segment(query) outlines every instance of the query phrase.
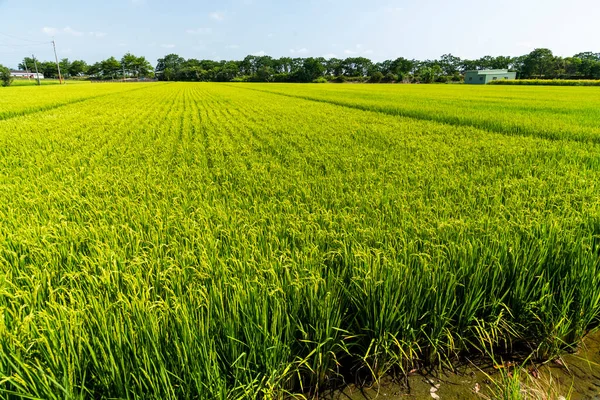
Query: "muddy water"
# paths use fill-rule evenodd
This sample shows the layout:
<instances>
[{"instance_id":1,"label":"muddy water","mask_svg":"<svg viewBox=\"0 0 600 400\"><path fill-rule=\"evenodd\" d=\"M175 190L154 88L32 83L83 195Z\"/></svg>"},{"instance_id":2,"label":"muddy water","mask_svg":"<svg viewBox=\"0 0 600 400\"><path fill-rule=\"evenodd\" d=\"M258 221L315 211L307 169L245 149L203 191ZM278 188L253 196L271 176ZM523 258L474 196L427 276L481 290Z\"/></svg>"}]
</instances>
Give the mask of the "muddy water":
<instances>
[{"instance_id":1,"label":"muddy water","mask_svg":"<svg viewBox=\"0 0 600 400\"><path fill-rule=\"evenodd\" d=\"M455 372L430 373L422 371L411 375L405 382L397 383L390 379L385 379L376 387L361 387L350 385L326 398L335 400L396 399L439 399L443 400L466 399L494 399L498 397L499 391L494 382L502 387L502 374L498 365L479 365L467 364L456 368ZM520 369L520 390L525 399L547 399L600 400L600 331L587 337L582 345L576 353L563 355L560 359L541 364L522 365ZM503 368L504 375L514 376L516 365Z\"/></svg>"}]
</instances>

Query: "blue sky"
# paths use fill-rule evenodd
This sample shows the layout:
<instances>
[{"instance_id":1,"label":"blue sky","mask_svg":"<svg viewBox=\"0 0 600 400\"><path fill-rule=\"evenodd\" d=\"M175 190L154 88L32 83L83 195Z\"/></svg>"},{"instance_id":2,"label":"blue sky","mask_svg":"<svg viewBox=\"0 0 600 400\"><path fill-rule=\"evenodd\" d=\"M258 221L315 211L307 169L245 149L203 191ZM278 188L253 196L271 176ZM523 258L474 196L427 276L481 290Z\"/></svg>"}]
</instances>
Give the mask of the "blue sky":
<instances>
[{"instance_id":1,"label":"blue sky","mask_svg":"<svg viewBox=\"0 0 600 400\"><path fill-rule=\"evenodd\" d=\"M582 51L600 51L600 2L596 0L459 0L450 2L446 0L375 0L369 1L347 0L237 0L215 1L109 0L94 2L64 0L48 1L0 0L0 63L13 68L25 56L35 53L37 58L47 60L53 59L52 47L47 43L55 37L59 57L95 62L113 55L119 58L127 51L146 56L154 65L157 58L172 52L187 58L240 59L249 54L266 54L274 56L320 56L333 57L364 56L377 61L399 57L423 59L436 58L447 52L463 58L477 58L484 55L522 55L537 47L549 47L558 55L569 56Z\"/></svg>"}]
</instances>

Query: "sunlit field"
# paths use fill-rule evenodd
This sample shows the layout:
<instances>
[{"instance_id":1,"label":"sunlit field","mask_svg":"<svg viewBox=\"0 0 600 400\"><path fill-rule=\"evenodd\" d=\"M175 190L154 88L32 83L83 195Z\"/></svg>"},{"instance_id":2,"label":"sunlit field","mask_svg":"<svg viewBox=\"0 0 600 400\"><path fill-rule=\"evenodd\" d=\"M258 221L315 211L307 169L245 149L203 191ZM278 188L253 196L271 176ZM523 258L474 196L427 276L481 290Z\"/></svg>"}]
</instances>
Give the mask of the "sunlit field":
<instances>
[{"instance_id":1,"label":"sunlit field","mask_svg":"<svg viewBox=\"0 0 600 400\"><path fill-rule=\"evenodd\" d=\"M0 392L6 398L73 399L79 398L200 399L309 397L342 382L371 381L387 374L401 376L416 367L450 365L463 356L518 351L545 360L577 345L600 321L600 87L562 87L431 85L141 83L0 88Z\"/></svg>"},{"instance_id":2,"label":"sunlit field","mask_svg":"<svg viewBox=\"0 0 600 400\"><path fill-rule=\"evenodd\" d=\"M17 78L12 82L11 86L21 87L24 86L37 86L38 84L36 79ZM40 86L55 85L61 85L60 81L57 79L40 79ZM67 84L71 85L74 84L89 83L89 81L77 80L69 80L67 81L63 81L63 84Z\"/></svg>"}]
</instances>

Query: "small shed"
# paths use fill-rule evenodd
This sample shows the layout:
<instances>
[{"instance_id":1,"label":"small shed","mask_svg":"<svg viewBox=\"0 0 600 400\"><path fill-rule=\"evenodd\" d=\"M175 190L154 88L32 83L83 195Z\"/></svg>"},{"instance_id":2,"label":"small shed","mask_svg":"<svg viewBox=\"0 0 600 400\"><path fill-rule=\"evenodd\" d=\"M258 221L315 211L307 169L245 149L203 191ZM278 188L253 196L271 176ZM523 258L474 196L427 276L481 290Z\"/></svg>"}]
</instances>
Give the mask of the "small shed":
<instances>
[{"instance_id":1,"label":"small shed","mask_svg":"<svg viewBox=\"0 0 600 400\"><path fill-rule=\"evenodd\" d=\"M42 73L36 74L37 73L31 71L11 70L10 73L11 76L17 78L28 78L37 79L38 75L40 79L44 79L44 77Z\"/></svg>"},{"instance_id":2,"label":"small shed","mask_svg":"<svg viewBox=\"0 0 600 400\"><path fill-rule=\"evenodd\" d=\"M493 81L500 80L516 80L516 72L510 72L505 69L497 69L495 70L473 70L465 72L465 78L464 82L468 84L486 84Z\"/></svg>"}]
</instances>

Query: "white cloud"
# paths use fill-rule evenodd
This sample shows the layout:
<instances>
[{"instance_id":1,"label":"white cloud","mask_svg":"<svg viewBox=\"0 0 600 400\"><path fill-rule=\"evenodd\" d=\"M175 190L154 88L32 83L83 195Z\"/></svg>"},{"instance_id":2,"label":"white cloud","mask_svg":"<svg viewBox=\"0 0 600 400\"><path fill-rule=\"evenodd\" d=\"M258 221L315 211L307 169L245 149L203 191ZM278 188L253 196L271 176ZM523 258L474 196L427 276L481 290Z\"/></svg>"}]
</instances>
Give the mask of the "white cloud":
<instances>
[{"instance_id":1,"label":"white cloud","mask_svg":"<svg viewBox=\"0 0 600 400\"><path fill-rule=\"evenodd\" d=\"M522 48L531 49L535 48L536 47L534 43L530 41L522 41L515 44L517 45L517 46Z\"/></svg>"},{"instance_id":2,"label":"white cloud","mask_svg":"<svg viewBox=\"0 0 600 400\"><path fill-rule=\"evenodd\" d=\"M269 33L267 36L269 38L271 38L275 35L273 33Z\"/></svg>"},{"instance_id":3,"label":"white cloud","mask_svg":"<svg viewBox=\"0 0 600 400\"><path fill-rule=\"evenodd\" d=\"M348 55L368 55L373 54L373 50L369 49L365 50L363 50L363 45L361 44L357 44L354 49L348 49L344 50L344 53Z\"/></svg>"},{"instance_id":4,"label":"white cloud","mask_svg":"<svg viewBox=\"0 0 600 400\"><path fill-rule=\"evenodd\" d=\"M211 28L207 28L199 27L201 28L192 29L188 29L187 28L186 33L193 35L207 35L212 34L212 30Z\"/></svg>"},{"instance_id":5,"label":"white cloud","mask_svg":"<svg viewBox=\"0 0 600 400\"><path fill-rule=\"evenodd\" d=\"M159 47L170 49L177 47L173 44L160 44L162 45Z\"/></svg>"},{"instance_id":6,"label":"white cloud","mask_svg":"<svg viewBox=\"0 0 600 400\"><path fill-rule=\"evenodd\" d=\"M241 46L234 44L230 45L225 46L226 49L237 49Z\"/></svg>"},{"instance_id":7,"label":"white cloud","mask_svg":"<svg viewBox=\"0 0 600 400\"><path fill-rule=\"evenodd\" d=\"M382 10L385 12L390 13L400 12L404 11L404 8L402 7L386 7Z\"/></svg>"},{"instance_id":8,"label":"white cloud","mask_svg":"<svg viewBox=\"0 0 600 400\"><path fill-rule=\"evenodd\" d=\"M290 53L295 54L306 54L310 51L306 48L301 48L299 49L290 49Z\"/></svg>"},{"instance_id":9,"label":"white cloud","mask_svg":"<svg viewBox=\"0 0 600 400\"><path fill-rule=\"evenodd\" d=\"M43 27L42 30L43 33L50 36L55 35L58 31L56 28L52 27Z\"/></svg>"},{"instance_id":10,"label":"white cloud","mask_svg":"<svg viewBox=\"0 0 600 400\"><path fill-rule=\"evenodd\" d=\"M266 54L267 53L263 50L256 52L251 55L255 56L265 56Z\"/></svg>"},{"instance_id":11,"label":"white cloud","mask_svg":"<svg viewBox=\"0 0 600 400\"><path fill-rule=\"evenodd\" d=\"M54 36L60 33L69 34L67 35L76 36L83 36L85 32L78 31L74 29L69 26L67 26L61 29L60 29L53 27L43 27L42 30L43 33L50 36Z\"/></svg>"},{"instance_id":12,"label":"white cloud","mask_svg":"<svg viewBox=\"0 0 600 400\"><path fill-rule=\"evenodd\" d=\"M127 43L122 42L117 44L119 47L123 47L127 46Z\"/></svg>"},{"instance_id":13,"label":"white cloud","mask_svg":"<svg viewBox=\"0 0 600 400\"><path fill-rule=\"evenodd\" d=\"M88 33L91 37L92 36L99 38L104 37L108 34L107 33L98 31L92 31Z\"/></svg>"},{"instance_id":14,"label":"white cloud","mask_svg":"<svg viewBox=\"0 0 600 400\"><path fill-rule=\"evenodd\" d=\"M84 33L73 29L69 26L66 26L63 30L64 33L74 36L83 36Z\"/></svg>"},{"instance_id":15,"label":"white cloud","mask_svg":"<svg viewBox=\"0 0 600 400\"><path fill-rule=\"evenodd\" d=\"M225 18L225 14L224 12L216 11L214 12L209 13L209 17L214 20L219 21L223 21Z\"/></svg>"},{"instance_id":16,"label":"white cloud","mask_svg":"<svg viewBox=\"0 0 600 400\"><path fill-rule=\"evenodd\" d=\"M329 54L325 54L323 57L327 59L333 58L337 58L337 55L333 53L327 53Z\"/></svg>"}]
</instances>

